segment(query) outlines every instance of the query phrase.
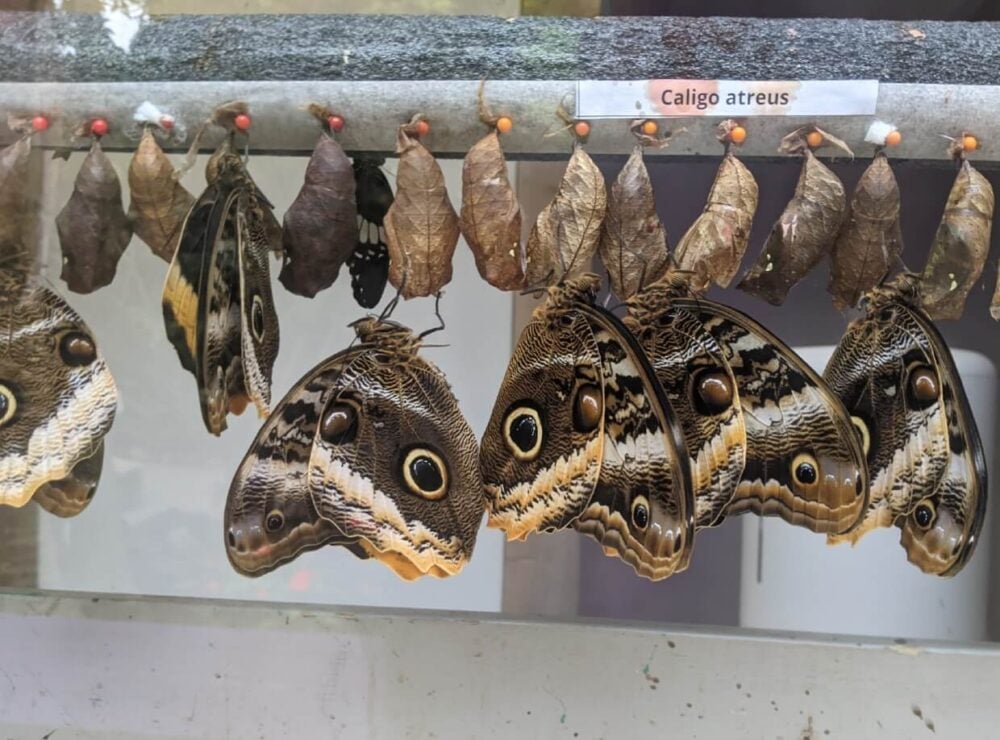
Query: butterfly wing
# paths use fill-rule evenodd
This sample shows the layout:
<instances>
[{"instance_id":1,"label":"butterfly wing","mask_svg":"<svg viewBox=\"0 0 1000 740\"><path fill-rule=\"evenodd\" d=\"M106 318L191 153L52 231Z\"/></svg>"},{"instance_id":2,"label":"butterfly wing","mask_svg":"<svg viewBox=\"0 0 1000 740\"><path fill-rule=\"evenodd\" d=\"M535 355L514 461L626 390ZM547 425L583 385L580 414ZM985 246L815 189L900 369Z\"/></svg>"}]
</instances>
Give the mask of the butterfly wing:
<instances>
[{"instance_id":1,"label":"butterfly wing","mask_svg":"<svg viewBox=\"0 0 1000 740\"><path fill-rule=\"evenodd\" d=\"M43 485L67 478L81 461L93 456L113 423L117 406L117 391L112 375L88 327L70 306L53 291L33 281L14 281L0 272L0 504L19 507L27 503Z\"/></svg>"},{"instance_id":2,"label":"butterfly wing","mask_svg":"<svg viewBox=\"0 0 1000 740\"><path fill-rule=\"evenodd\" d=\"M272 372L279 345L279 326L271 289L270 271L268 263L269 235L264 212L270 212L269 205L259 200L250 190L244 189L240 195L236 216L238 236L239 276L240 293L242 373L245 390L263 417L268 413L270 404Z\"/></svg>"},{"instance_id":3,"label":"butterfly wing","mask_svg":"<svg viewBox=\"0 0 1000 740\"><path fill-rule=\"evenodd\" d=\"M547 303L538 309L519 337L481 442L480 465L488 502L490 526L504 530L508 539L523 538L532 532L553 531L568 526L583 510L597 486L604 445L604 415L592 413L594 408L603 409L604 403L598 346L588 317L551 292Z\"/></svg>"},{"instance_id":4,"label":"butterfly wing","mask_svg":"<svg viewBox=\"0 0 1000 740\"><path fill-rule=\"evenodd\" d=\"M209 185L189 211L181 229L179 240L169 267L162 295L162 307L167 335L177 353L182 366L196 376L197 332L202 274L210 257L212 241L217 231L224 205L224 193L215 185Z\"/></svg>"},{"instance_id":5,"label":"butterfly wing","mask_svg":"<svg viewBox=\"0 0 1000 740\"><path fill-rule=\"evenodd\" d=\"M297 382L280 402L259 431L239 467L230 486L225 510L224 527L227 554L234 569L247 576L262 575L308 551L330 544L347 546L363 557L364 553L330 521L321 517L312 502L307 479L308 467L313 441L325 401L342 370L355 354L351 350L333 356L311 370Z\"/></svg>"},{"instance_id":6,"label":"butterfly wing","mask_svg":"<svg viewBox=\"0 0 1000 740\"><path fill-rule=\"evenodd\" d=\"M694 494L696 527L701 528L721 523L744 469L747 451L746 423L740 403L736 378L716 340L690 311L673 305L672 297L654 285L631 300L625 323L636 336L650 361L668 402L683 430L689 456Z\"/></svg>"},{"instance_id":7,"label":"butterfly wing","mask_svg":"<svg viewBox=\"0 0 1000 740\"><path fill-rule=\"evenodd\" d=\"M691 471L682 432L656 379L652 368L638 344L622 323L609 313L595 307L586 311L597 341L603 384L603 459L595 492L582 513L572 524L579 532L590 535L603 545L607 554L617 556L631 565L639 575L656 581L687 568L693 546L694 534L694 504Z\"/></svg>"},{"instance_id":8,"label":"butterfly wing","mask_svg":"<svg viewBox=\"0 0 1000 740\"><path fill-rule=\"evenodd\" d=\"M891 526L896 519L910 513L916 503L936 490L949 464L948 425L936 350L918 315L900 302L890 301L870 308L868 315L850 325L827 365L824 376L830 388L843 402L863 439L870 476L870 502L862 523L848 534L830 538L832 542L846 541L855 542L874 528Z\"/></svg>"},{"instance_id":9,"label":"butterfly wing","mask_svg":"<svg viewBox=\"0 0 1000 740\"><path fill-rule=\"evenodd\" d=\"M485 506L479 472L476 440L440 370L417 355L410 331L398 326L399 334L379 338L344 368L327 401L315 436L309 463L309 484L316 510L345 534L356 538L366 551L408 581L426 574L441 577L457 574L470 558Z\"/></svg>"},{"instance_id":10,"label":"butterfly wing","mask_svg":"<svg viewBox=\"0 0 1000 740\"><path fill-rule=\"evenodd\" d=\"M897 519L896 524L901 530L901 543L907 553L908 560L927 573L944 576L953 576L961 570L971 557L985 521L988 487L987 471L983 446L958 372L948 347L930 319L917 310L908 308L930 341L942 382L942 395L947 418L949 456L947 468L942 480L932 494L915 501L911 512L904 518Z\"/></svg>"},{"instance_id":11,"label":"butterfly wing","mask_svg":"<svg viewBox=\"0 0 1000 740\"><path fill-rule=\"evenodd\" d=\"M746 425L747 449L745 470L726 513L738 513L749 510L762 515L775 515L816 532L843 533L857 524L868 503L868 476L860 440L843 406L814 371L783 342L745 314L710 300L678 299L676 305L693 313L720 345L735 376Z\"/></svg>"},{"instance_id":12,"label":"butterfly wing","mask_svg":"<svg viewBox=\"0 0 1000 740\"><path fill-rule=\"evenodd\" d=\"M213 434L218 435L227 428L226 417L231 410L241 411L247 402L241 358L242 354L238 217L240 190L224 180L220 180L219 210L210 219L210 229L214 235L206 252L206 267L202 270L198 296L197 350L194 356L202 414L206 427Z\"/></svg>"},{"instance_id":13,"label":"butterfly wing","mask_svg":"<svg viewBox=\"0 0 1000 740\"><path fill-rule=\"evenodd\" d=\"M102 441L95 453L77 463L66 478L53 481L39 488L32 499L46 511L56 516L66 518L78 515L87 507L96 493L103 467L104 455L104 445Z\"/></svg>"}]
</instances>

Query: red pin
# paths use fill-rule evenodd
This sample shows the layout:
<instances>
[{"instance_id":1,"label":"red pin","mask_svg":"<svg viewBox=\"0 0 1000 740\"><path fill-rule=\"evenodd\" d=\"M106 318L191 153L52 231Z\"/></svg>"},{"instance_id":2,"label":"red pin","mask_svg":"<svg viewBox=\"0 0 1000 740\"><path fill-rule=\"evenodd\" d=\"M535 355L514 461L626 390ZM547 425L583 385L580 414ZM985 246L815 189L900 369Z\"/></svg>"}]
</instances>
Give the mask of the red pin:
<instances>
[{"instance_id":1,"label":"red pin","mask_svg":"<svg viewBox=\"0 0 1000 740\"><path fill-rule=\"evenodd\" d=\"M251 118L249 115L240 113L234 119L234 124L237 129L245 132L251 127Z\"/></svg>"},{"instance_id":2,"label":"red pin","mask_svg":"<svg viewBox=\"0 0 1000 740\"><path fill-rule=\"evenodd\" d=\"M49 120L46 116L38 115L32 118L31 123L33 130L37 132L41 132L47 130L50 124Z\"/></svg>"},{"instance_id":3,"label":"red pin","mask_svg":"<svg viewBox=\"0 0 1000 740\"><path fill-rule=\"evenodd\" d=\"M109 131L109 124L107 120L102 118L99 118L92 121L90 128L93 135L99 137L106 135Z\"/></svg>"}]
</instances>

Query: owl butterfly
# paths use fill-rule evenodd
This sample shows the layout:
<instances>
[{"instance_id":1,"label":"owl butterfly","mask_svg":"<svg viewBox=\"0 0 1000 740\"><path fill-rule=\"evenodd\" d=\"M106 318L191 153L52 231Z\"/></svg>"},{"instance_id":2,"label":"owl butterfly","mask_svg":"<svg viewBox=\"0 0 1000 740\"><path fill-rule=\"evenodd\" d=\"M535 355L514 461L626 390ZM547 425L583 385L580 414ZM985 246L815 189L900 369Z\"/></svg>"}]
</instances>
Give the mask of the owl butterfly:
<instances>
[{"instance_id":1,"label":"owl butterfly","mask_svg":"<svg viewBox=\"0 0 1000 740\"><path fill-rule=\"evenodd\" d=\"M870 291L865 298L866 315L850 325L824 372L832 390L842 398L863 441L872 478L871 503L863 524L847 538L831 538L835 542L845 539L855 542L871 529L895 525L901 529L901 542L909 560L926 573L949 576L959 572L971 555L983 524L988 490L985 458L978 432L951 354L932 322L918 307L918 276L903 273L888 284Z\"/></svg>"},{"instance_id":2,"label":"owl butterfly","mask_svg":"<svg viewBox=\"0 0 1000 740\"><path fill-rule=\"evenodd\" d=\"M35 496L43 507L63 517L80 512L93 494L100 472L103 439L112 426L117 406L117 391L113 378L87 325L58 295L31 278L11 272L0 272L0 504L21 507Z\"/></svg>"},{"instance_id":3,"label":"owl butterfly","mask_svg":"<svg viewBox=\"0 0 1000 740\"><path fill-rule=\"evenodd\" d=\"M354 324L359 342L325 361L305 375L279 404L254 441L231 486L225 515L226 543L231 562L238 571L251 576L264 573L304 552L330 543L345 546L361 558L375 557L407 581L425 575L442 577L458 573L471 556L484 507L475 439L441 371L418 355L420 340L407 329L388 320L366 319Z\"/></svg>"},{"instance_id":4,"label":"owl butterfly","mask_svg":"<svg viewBox=\"0 0 1000 740\"><path fill-rule=\"evenodd\" d=\"M271 292L268 250L280 251L280 227L274 219L271 206L253 182L228 140L209 161L206 173L209 184L187 215L167 277L162 298L165 327L183 367L196 376L204 424L216 436L226 429L227 413L241 413L251 399L262 416L268 413L272 367L278 351L279 329Z\"/></svg>"},{"instance_id":5,"label":"owl butterfly","mask_svg":"<svg viewBox=\"0 0 1000 740\"><path fill-rule=\"evenodd\" d=\"M483 438L480 462L490 513L490 525L504 530L509 539L523 538L533 531L552 531L570 526L597 539L607 551L627 561L642 577L662 579L687 567L693 545L694 500L684 438L640 345L616 317L593 304L600 280L589 273L550 288L547 301L539 307L520 336Z\"/></svg>"},{"instance_id":6,"label":"owl butterfly","mask_svg":"<svg viewBox=\"0 0 1000 740\"><path fill-rule=\"evenodd\" d=\"M857 525L868 503L868 479L863 450L845 408L820 377L782 341L744 313L712 301L687 297L672 299L671 308L691 313L716 341L735 381L746 430L746 464L732 500L724 508L725 515L749 511L763 515L776 515L793 524L821 533L843 533ZM728 377L714 370L707 376L694 375L694 379L709 385L688 396L710 408L714 399L722 409L729 396Z\"/></svg>"}]
</instances>

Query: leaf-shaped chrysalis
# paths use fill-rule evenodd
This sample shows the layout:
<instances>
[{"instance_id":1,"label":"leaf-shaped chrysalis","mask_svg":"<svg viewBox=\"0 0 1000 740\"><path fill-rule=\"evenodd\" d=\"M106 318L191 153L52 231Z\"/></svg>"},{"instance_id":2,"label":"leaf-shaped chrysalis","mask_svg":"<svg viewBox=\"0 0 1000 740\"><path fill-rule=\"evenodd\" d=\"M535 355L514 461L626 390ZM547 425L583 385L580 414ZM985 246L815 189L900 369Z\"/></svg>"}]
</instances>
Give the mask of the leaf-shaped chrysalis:
<instances>
[{"instance_id":1,"label":"leaf-shaped chrysalis","mask_svg":"<svg viewBox=\"0 0 1000 740\"><path fill-rule=\"evenodd\" d=\"M132 237L132 227L123 208L121 184L112 164L96 136L75 180L72 195L55 220L63 255L62 278L71 290L78 293L90 293L111 283L115 275L118 263Z\"/></svg>"},{"instance_id":2,"label":"leaf-shaped chrysalis","mask_svg":"<svg viewBox=\"0 0 1000 740\"><path fill-rule=\"evenodd\" d=\"M951 190L931 247L930 254L920 279L920 305L932 319L960 319L968 296L981 275L988 255L995 202L993 189L988 180L964 159Z\"/></svg>"},{"instance_id":3,"label":"leaf-shaped chrysalis","mask_svg":"<svg viewBox=\"0 0 1000 740\"><path fill-rule=\"evenodd\" d=\"M737 287L774 305L782 305L789 290L809 273L832 247L843 222L847 207L846 193L842 182L831 170L814 156L800 130L786 137L779 151L801 153L803 160L794 195L773 227L754 265Z\"/></svg>"},{"instance_id":4,"label":"leaf-shaped chrysalis","mask_svg":"<svg viewBox=\"0 0 1000 740\"><path fill-rule=\"evenodd\" d=\"M522 287L524 279L521 239L522 216L520 207L508 177L506 163L496 126L470 149L463 161L463 182L460 230L473 253L480 275L492 285L502 290L515 290Z\"/></svg>"},{"instance_id":5,"label":"leaf-shaped chrysalis","mask_svg":"<svg viewBox=\"0 0 1000 740\"><path fill-rule=\"evenodd\" d=\"M837 238L833 251L829 290L838 309L855 307L862 295L883 280L899 260L903 247L899 218L900 208L900 196L897 183L885 154L879 152L860 178L852 196L849 213Z\"/></svg>"},{"instance_id":6,"label":"leaf-shaped chrysalis","mask_svg":"<svg viewBox=\"0 0 1000 740\"><path fill-rule=\"evenodd\" d=\"M390 257L389 280L406 299L436 294L452 279L452 259L460 234L459 219L449 199L442 170L435 159L416 137L422 117L418 115L398 129L396 150L399 155L396 197L385 219L386 239Z\"/></svg>"},{"instance_id":7,"label":"leaf-shaped chrysalis","mask_svg":"<svg viewBox=\"0 0 1000 740\"><path fill-rule=\"evenodd\" d=\"M323 131L306 168L305 181L296 198L285 214L283 228L284 263L278 278L290 292L310 298L336 281L342 264L351 256L356 246L357 212L354 171L351 162L336 139ZM325 110L316 109L317 117L326 120Z\"/></svg>"},{"instance_id":8,"label":"leaf-shaped chrysalis","mask_svg":"<svg viewBox=\"0 0 1000 740\"><path fill-rule=\"evenodd\" d=\"M612 290L621 300L627 300L665 274L670 262L666 230L657 214L651 180L643 158L643 143L655 141L641 134L640 139L626 163L609 189L606 212L599 244L600 257L608 272Z\"/></svg>"},{"instance_id":9,"label":"leaf-shaped chrysalis","mask_svg":"<svg viewBox=\"0 0 1000 740\"><path fill-rule=\"evenodd\" d=\"M184 221L195 200L194 196L178 181L178 174L157 141L152 127L146 126L138 147L130 163L128 177L131 198L129 214L136 235L145 242L157 256L168 262L172 259Z\"/></svg>"},{"instance_id":10,"label":"leaf-shaped chrysalis","mask_svg":"<svg viewBox=\"0 0 1000 740\"><path fill-rule=\"evenodd\" d=\"M577 276L590 271L592 258L598 247L607 207L607 196L603 175L578 141L553 199L538 215L527 244L526 255L525 286L533 287L557 283L568 277Z\"/></svg>"}]
</instances>

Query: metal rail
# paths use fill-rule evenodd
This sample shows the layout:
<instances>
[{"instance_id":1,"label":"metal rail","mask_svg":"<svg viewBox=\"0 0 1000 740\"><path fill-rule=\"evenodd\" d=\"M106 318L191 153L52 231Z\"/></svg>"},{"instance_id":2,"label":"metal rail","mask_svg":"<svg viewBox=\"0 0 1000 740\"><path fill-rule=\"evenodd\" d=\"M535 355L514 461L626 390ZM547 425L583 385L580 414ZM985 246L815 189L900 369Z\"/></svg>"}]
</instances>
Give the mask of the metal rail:
<instances>
[{"instance_id":1,"label":"metal rail","mask_svg":"<svg viewBox=\"0 0 1000 740\"><path fill-rule=\"evenodd\" d=\"M428 115L433 130L425 142L437 155L460 158L486 130L476 117L477 80L427 81L281 81L63 83L0 83L0 115L45 112L53 117L50 129L36 138L38 144L49 149L74 145L72 131L82 122L97 115L109 118L112 128L104 143L108 149L134 150L139 131L132 120L134 109L146 99L170 111L191 132L219 104L232 99L248 100L254 120L249 145L256 152L298 155L312 150L320 127L304 108L311 102L323 102L342 114L348 123L340 139L347 150L392 152L396 126L418 111ZM891 151L894 157L922 160L947 160L945 134L956 135L967 129L977 133L984 148L973 156L979 161L1000 160L1000 126L994 112L1000 109L1000 86L882 83L876 117L898 125L904 134L903 143ZM503 138L504 148L511 159L535 159L565 156L573 142L554 112L561 103L572 109L575 91L574 81L497 81L487 82L487 98L494 110L513 116L515 129ZM747 123L749 135L741 154L748 157L774 157L781 136L808 121L814 121L847 141L858 156L867 156L873 149L862 141L872 116L807 119L788 117L750 118ZM664 128L679 132L667 148L649 151L651 156L717 156L722 150L714 135L718 118L667 118ZM587 150L595 154L626 154L634 144L624 120L594 120ZM163 141L166 149L185 149L186 140ZM15 135L0 126L0 142L10 142ZM219 131L204 142L208 149L224 135Z\"/></svg>"}]
</instances>

